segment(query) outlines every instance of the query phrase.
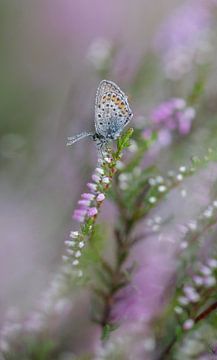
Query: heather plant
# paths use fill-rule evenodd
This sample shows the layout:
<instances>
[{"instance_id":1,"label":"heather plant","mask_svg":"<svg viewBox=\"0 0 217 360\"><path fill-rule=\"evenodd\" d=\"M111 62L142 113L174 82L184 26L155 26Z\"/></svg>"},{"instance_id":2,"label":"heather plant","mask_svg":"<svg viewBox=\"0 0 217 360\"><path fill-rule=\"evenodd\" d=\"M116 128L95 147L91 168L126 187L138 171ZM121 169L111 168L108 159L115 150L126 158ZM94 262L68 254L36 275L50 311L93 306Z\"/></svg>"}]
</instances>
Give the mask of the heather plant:
<instances>
[{"instance_id":1,"label":"heather plant","mask_svg":"<svg viewBox=\"0 0 217 360\"><path fill-rule=\"evenodd\" d=\"M119 138L108 145L97 157L91 177L75 204L72 216L73 223L68 236L64 241L64 249L61 264L54 274L46 290L39 297L34 309L22 315L13 310L8 313L0 332L0 346L2 359L9 360L23 359L60 360L129 360L198 359L202 360L216 358L217 334L217 255L216 240L217 218L217 163L216 90L209 87L213 72L212 55L215 50L215 15L216 5L214 1L198 1L197 6L193 0L187 2L170 18L158 37L155 46L131 75L128 88L134 108L134 116L128 129L123 131ZM97 39L89 48L86 59L99 78L109 77L115 67L118 46L105 39ZM150 99L150 94L155 93L156 86L161 89L161 96ZM140 105L149 101L149 105ZM195 14L195 6L199 9Z\"/></svg>"}]
</instances>

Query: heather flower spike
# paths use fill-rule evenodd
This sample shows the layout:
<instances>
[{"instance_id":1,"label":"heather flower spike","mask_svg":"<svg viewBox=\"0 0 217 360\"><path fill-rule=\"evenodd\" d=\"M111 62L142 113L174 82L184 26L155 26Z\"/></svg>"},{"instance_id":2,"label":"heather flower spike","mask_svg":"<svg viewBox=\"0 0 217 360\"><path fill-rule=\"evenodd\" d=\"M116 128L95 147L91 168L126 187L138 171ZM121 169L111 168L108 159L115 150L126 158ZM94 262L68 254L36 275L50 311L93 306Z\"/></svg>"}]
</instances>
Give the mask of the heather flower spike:
<instances>
[{"instance_id":1,"label":"heather flower spike","mask_svg":"<svg viewBox=\"0 0 217 360\"><path fill-rule=\"evenodd\" d=\"M93 232L96 220L107 193L111 186L112 180L117 170L116 166L121 156L124 149L129 146L129 140L132 134L133 130L129 129L126 133L121 136L118 142L116 151L107 150L109 151L103 153L103 158L99 157L98 163L92 177L92 182L87 183L88 192L81 193L81 198L78 202L78 207L74 210L72 218L80 224L80 229L77 231L71 231L70 235L70 239L65 241L66 249L66 253L63 257L64 262L73 268L79 277L83 277L83 272L80 268L80 260L83 250L87 244L89 238Z\"/></svg>"}]
</instances>

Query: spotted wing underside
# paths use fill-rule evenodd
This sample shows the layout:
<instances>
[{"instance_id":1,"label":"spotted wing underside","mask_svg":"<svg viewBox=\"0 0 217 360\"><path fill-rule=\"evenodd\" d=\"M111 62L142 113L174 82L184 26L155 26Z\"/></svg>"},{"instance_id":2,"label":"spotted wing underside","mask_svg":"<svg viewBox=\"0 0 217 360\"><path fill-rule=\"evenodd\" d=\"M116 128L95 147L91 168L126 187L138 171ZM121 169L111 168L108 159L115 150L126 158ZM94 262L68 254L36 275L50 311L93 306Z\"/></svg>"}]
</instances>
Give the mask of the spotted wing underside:
<instances>
[{"instance_id":1,"label":"spotted wing underside","mask_svg":"<svg viewBox=\"0 0 217 360\"><path fill-rule=\"evenodd\" d=\"M123 129L129 122L132 116L132 112L129 106L128 101L126 96L115 83L110 81L104 80L99 84L96 95L95 108L95 123L96 133L101 136L107 139L116 139L120 134Z\"/></svg>"}]
</instances>

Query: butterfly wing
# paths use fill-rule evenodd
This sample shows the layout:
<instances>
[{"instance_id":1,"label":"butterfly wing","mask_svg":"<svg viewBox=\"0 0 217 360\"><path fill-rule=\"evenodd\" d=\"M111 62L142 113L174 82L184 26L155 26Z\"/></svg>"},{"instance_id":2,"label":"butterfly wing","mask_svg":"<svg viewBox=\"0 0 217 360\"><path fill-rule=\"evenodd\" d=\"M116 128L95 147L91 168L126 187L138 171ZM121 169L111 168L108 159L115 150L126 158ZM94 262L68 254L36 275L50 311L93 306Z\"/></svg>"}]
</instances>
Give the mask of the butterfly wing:
<instances>
[{"instance_id":1,"label":"butterfly wing","mask_svg":"<svg viewBox=\"0 0 217 360\"><path fill-rule=\"evenodd\" d=\"M123 129L129 122L132 116L132 112L129 106L128 101L126 96L115 83L110 81L104 80L101 81L97 90L96 96L95 107L95 123L96 133L101 136L107 139L116 139L120 134Z\"/></svg>"}]
</instances>

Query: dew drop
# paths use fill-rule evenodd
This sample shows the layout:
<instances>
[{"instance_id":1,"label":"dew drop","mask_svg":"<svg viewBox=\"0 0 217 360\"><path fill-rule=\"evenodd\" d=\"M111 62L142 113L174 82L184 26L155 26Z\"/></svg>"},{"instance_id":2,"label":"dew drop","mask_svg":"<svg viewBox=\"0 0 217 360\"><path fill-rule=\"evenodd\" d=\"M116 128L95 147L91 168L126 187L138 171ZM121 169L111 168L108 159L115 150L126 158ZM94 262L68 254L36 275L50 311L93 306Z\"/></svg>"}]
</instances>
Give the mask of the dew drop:
<instances>
[{"instance_id":1,"label":"dew drop","mask_svg":"<svg viewBox=\"0 0 217 360\"><path fill-rule=\"evenodd\" d=\"M182 189L181 191L181 195L184 199L187 195L187 193L186 189Z\"/></svg>"},{"instance_id":2,"label":"dew drop","mask_svg":"<svg viewBox=\"0 0 217 360\"><path fill-rule=\"evenodd\" d=\"M189 222L188 226L191 231L195 231L197 228L197 222L196 221L193 221Z\"/></svg>"},{"instance_id":3,"label":"dew drop","mask_svg":"<svg viewBox=\"0 0 217 360\"><path fill-rule=\"evenodd\" d=\"M150 197L149 200L150 203L153 204L155 203L157 199L155 198L157 197Z\"/></svg>"},{"instance_id":4,"label":"dew drop","mask_svg":"<svg viewBox=\"0 0 217 360\"><path fill-rule=\"evenodd\" d=\"M179 168L180 172L185 173L186 171L186 167L184 166L182 166Z\"/></svg>"},{"instance_id":5,"label":"dew drop","mask_svg":"<svg viewBox=\"0 0 217 360\"><path fill-rule=\"evenodd\" d=\"M182 181L183 179L183 175L182 174L178 174L176 178L177 178L178 181Z\"/></svg>"},{"instance_id":6,"label":"dew drop","mask_svg":"<svg viewBox=\"0 0 217 360\"><path fill-rule=\"evenodd\" d=\"M72 263L73 266L77 266L79 263L79 261L78 260L74 260Z\"/></svg>"},{"instance_id":7,"label":"dew drop","mask_svg":"<svg viewBox=\"0 0 217 360\"><path fill-rule=\"evenodd\" d=\"M161 192L161 193L166 191L166 186L162 185L161 185L158 187L158 191Z\"/></svg>"},{"instance_id":8,"label":"dew drop","mask_svg":"<svg viewBox=\"0 0 217 360\"><path fill-rule=\"evenodd\" d=\"M213 213L213 209L211 208L209 208L203 212L205 213L203 214L205 218L209 218L212 217Z\"/></svg>"},{"instance_id":9,"label":"dew drop","mask_svg":"<svg viewBox=\"0 0 217 360\"><path fill-rule=\"evenodd\" d=\"M159 184L163 183L164 180L162 176L157 176L156 178L156 182Z\"/></svg>"},{"instance_id":10,"label":"dew drop","mask_svg":"<svg viewBox=\"0 0 217 360\"><path fill-rule=\"evenodd\" d=\"M154 178L150 178L148 181L151 186L155 186L156 184L156 180Z\"/></svg>"}]
</instances>

